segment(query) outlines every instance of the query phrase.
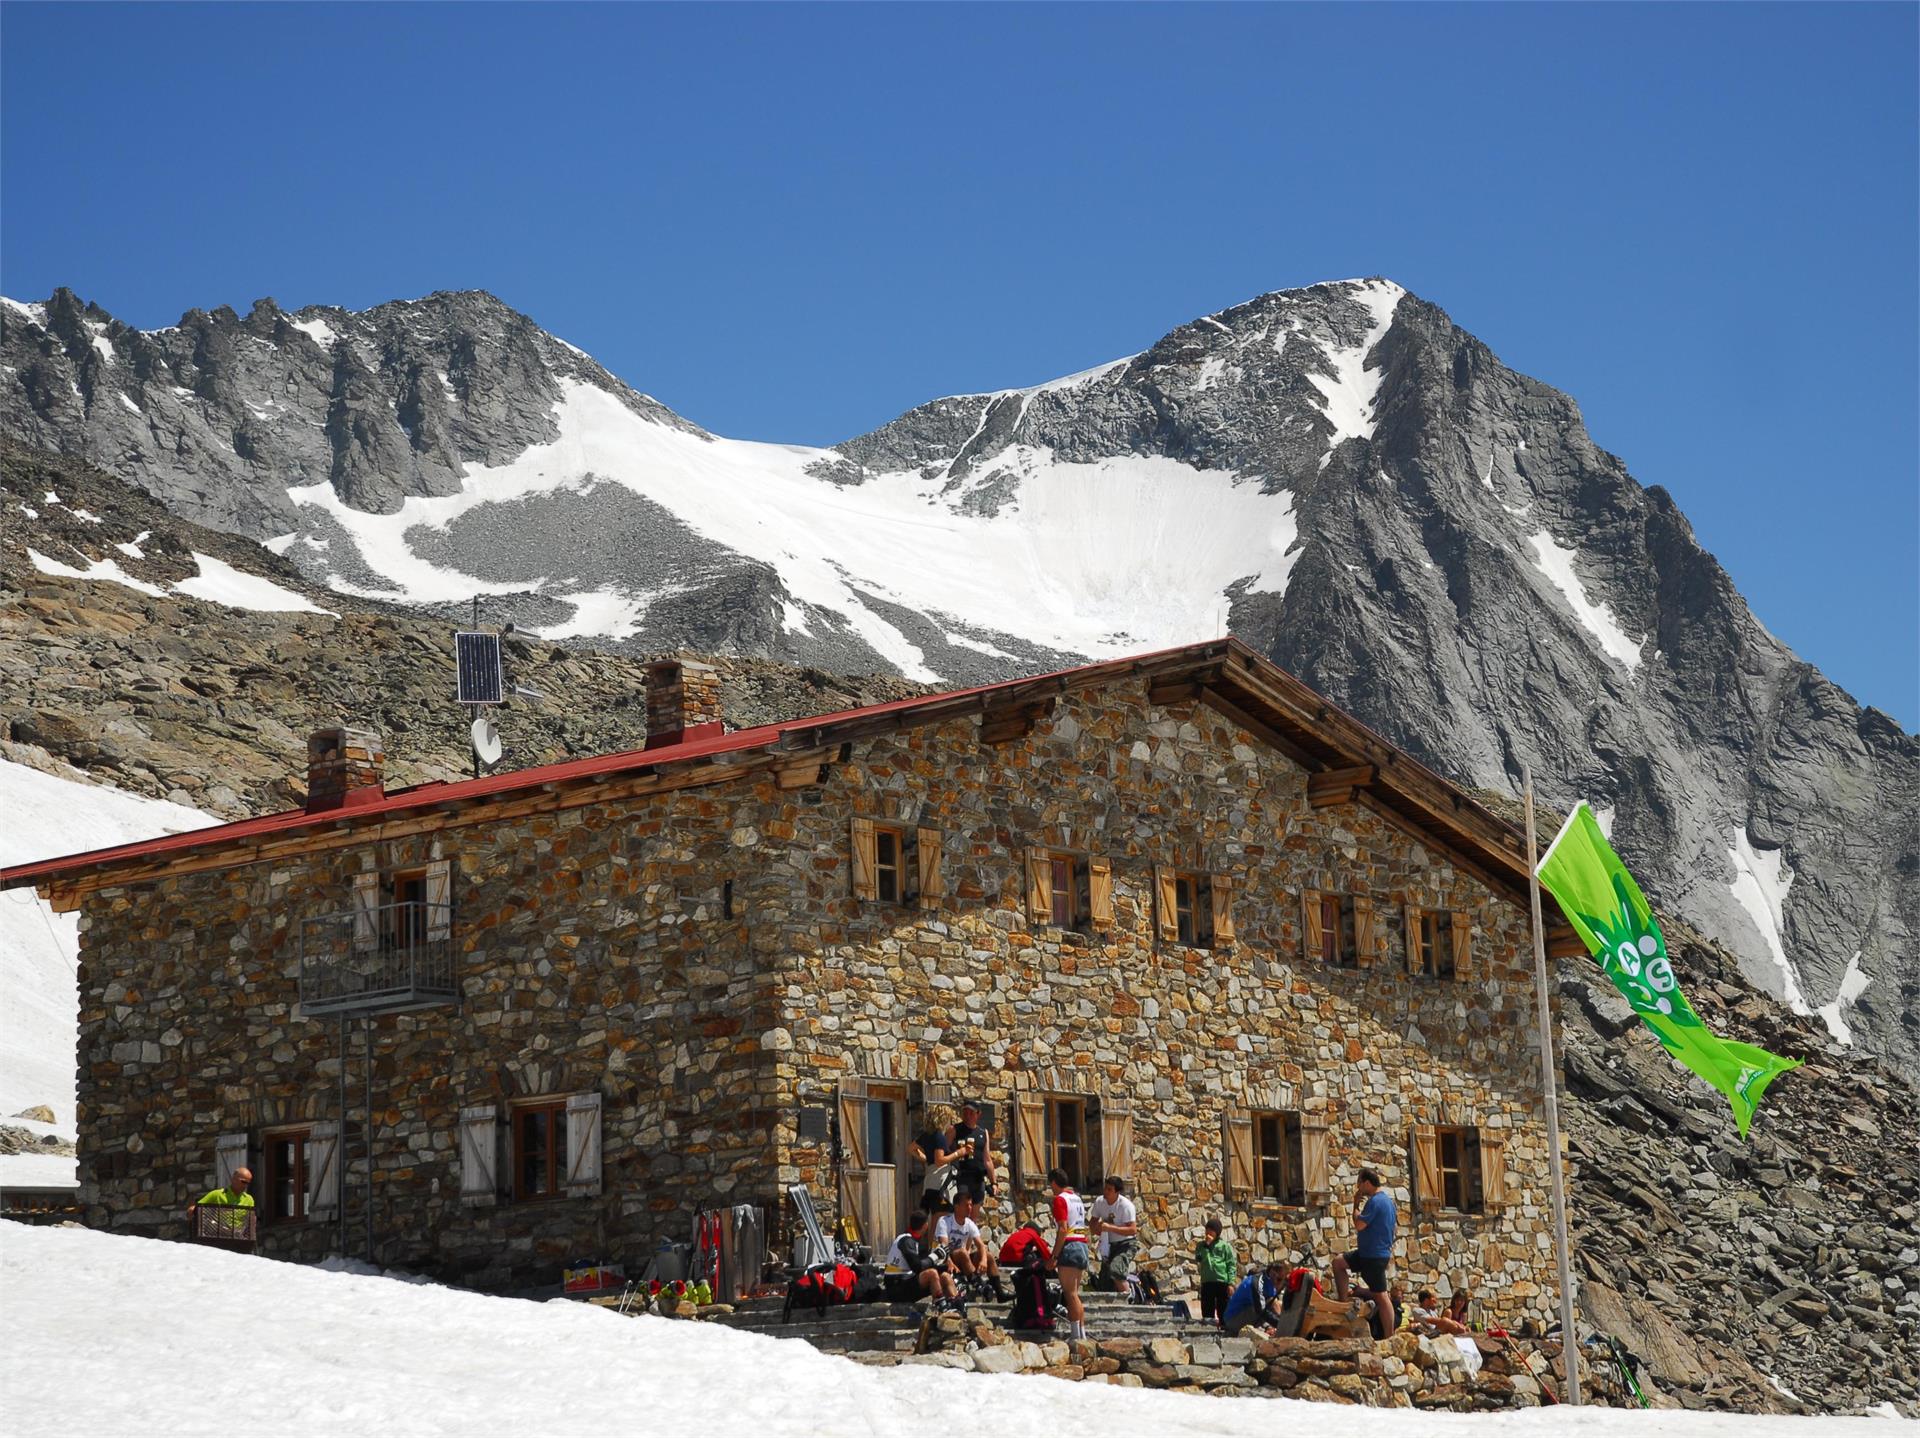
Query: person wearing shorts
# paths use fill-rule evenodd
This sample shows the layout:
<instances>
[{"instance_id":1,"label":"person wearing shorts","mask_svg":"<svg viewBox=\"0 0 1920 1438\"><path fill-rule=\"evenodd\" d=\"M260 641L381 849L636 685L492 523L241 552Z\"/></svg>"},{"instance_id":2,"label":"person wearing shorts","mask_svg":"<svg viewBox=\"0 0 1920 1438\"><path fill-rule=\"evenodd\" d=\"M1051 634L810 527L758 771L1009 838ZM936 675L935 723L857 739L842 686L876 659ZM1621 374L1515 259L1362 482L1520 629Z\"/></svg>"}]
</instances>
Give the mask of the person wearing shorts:
<instances>
[{"instance_id":1,"label":"person wearing shorts","mask_svg":"<svg viewBox=\"0 0 1920 1438\"><path fill-rule=\"evenodd\" d=\"M1397 1228L1397 1211L1391 1197L1382 1190L1378 1175L1372 1169L1362 1170L1357 1179L1354 1218L1357 1237L1355 1249L1332 1260L1337 1296L1344 1302L1349 1296L1349 1271L1358 1270L1365 1285L1362 1291L1375 1303L1376 1336L1391 1337L1396 1329L1396 1317L1387 1275Z\"/></svg>"},{"instance_id":2,"label":"person wearing shorts","mask_svg":"<svg viewBox=\"0 0 1920 1438\"><path fill-rule=\"evenodd\" d=\"M1054 1262L1061 1284L1068 1316L1070 1338L1082 1340L1086 1338L1084 1305L1080 1296L1081 1285L1091 1265L1086 1204L1071 1186L1063 1169L1055 1168L1048 1173L1048 1182L1053 1191L1051 1210L1055 1223Z\"/></svg>"}]
</instances>

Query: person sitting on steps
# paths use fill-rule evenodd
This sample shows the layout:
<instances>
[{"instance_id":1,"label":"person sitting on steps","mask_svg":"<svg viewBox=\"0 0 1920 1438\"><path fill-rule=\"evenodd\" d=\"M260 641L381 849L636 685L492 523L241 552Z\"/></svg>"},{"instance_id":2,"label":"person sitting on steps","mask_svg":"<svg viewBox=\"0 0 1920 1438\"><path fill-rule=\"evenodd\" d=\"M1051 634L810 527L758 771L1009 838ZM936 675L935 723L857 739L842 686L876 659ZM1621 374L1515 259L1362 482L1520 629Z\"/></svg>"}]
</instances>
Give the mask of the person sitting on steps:
<instances>
[{"instance_id":1,"label":"person sitting on steps","mask_svg":"<svg viewBox=\"0 0 1920 1438\"><path fill-rule=\"evenodd\" d=\"M998 1261L994 1251L984 1238L976 1217L978 1206L970 1192L962 1191L955 1197L951 1212L939 1218L934 1230L935 1243L948 1248L954 1270L961 1284L970 1290L982 1284L989 1288L995 1298L1003 1301L1009 1296L1000 1276Z\"/></svg>"},{"instance_id":2,"label":"person sitting on steps","mask_svg":"<svg viewBox=\"0 0 1920 1438\"><path fill-rule=\"evenodd\" d=\"M908 1302L929 1296L940 1303L957 1301L958 1290L944 1258L936 1264L924 1239L930 1219L924 1210L915 1210L909 1217L907 1231L897 1236L887 1256L884 1289L888 1301Z\"/></svg>"}]
</instances>

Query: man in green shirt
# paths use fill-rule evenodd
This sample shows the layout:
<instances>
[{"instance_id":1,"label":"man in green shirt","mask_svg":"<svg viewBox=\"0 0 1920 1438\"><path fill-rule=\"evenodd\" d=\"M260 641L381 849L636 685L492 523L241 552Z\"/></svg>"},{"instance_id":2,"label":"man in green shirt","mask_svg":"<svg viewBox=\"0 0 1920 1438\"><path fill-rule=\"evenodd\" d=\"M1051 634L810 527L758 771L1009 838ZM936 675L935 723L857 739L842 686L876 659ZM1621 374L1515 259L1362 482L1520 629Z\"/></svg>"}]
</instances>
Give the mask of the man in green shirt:
<instances>
[{"instance_id":1,"label":"man in green shirt","mask_svg":"<svg viewBox=\"0 0 1920 1438\"><path fill-rule=\"evenodd\" d=\"M203 1207L228 1210L209 1221L235 1236L245 1235L248 1222L248 1212L255 1207L254 1199L249 1191L252 1175L249 1169L243 1166L234 1170L226 1186L209 1191L191 1206L194 1215L196 1235L205 1231L197 1211Z\"/></svg>"}]
</instances>

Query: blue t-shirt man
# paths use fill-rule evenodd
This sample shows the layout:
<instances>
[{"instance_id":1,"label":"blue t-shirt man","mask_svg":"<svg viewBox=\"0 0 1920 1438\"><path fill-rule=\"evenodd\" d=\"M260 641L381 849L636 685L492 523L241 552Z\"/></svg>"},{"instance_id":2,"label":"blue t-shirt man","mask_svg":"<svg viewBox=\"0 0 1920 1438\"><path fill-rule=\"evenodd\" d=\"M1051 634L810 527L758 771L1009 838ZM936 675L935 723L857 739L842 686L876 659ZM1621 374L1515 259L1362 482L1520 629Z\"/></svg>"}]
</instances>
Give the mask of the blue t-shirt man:
<instances>
[{"instance_id":1,"label":"blue t-shirt man","mask_svg":"<svg viewBox=\"0 0 1920 1438\"><path fill-rule=\"evenodd\" d=\"M1235 1335L1249 1325L1270 1321L1274 1315L1267 1310L1279 1293L1284 1270L1278 1266L1269 1266L1264 1271L1250 1274L1238 1285L1228 1300L1222 1322L1222 1328L1228 1335Z\"/></svg>"},{"instance_id":2,"label":"blue t-shirt man","mask_svg":"<svg viewBox=\"0 0 1920 1438\"><path fill-rule=\"evenodd\" d=\"M1344 1255L1347 1266L1361 1274L1367 1292L1374 1296L1377 1304L1388 1302L1382 1297L1388 1290L1387 1270L1397 1229L1397 1211L1390 1196L1382 1190L1377 1176L1372 1170L1362 1170L1357 1183L1355 1212L1356 1248ZM1345 1297L1344 1282L1339 1292Z\"/></svg>"}]
</instances>

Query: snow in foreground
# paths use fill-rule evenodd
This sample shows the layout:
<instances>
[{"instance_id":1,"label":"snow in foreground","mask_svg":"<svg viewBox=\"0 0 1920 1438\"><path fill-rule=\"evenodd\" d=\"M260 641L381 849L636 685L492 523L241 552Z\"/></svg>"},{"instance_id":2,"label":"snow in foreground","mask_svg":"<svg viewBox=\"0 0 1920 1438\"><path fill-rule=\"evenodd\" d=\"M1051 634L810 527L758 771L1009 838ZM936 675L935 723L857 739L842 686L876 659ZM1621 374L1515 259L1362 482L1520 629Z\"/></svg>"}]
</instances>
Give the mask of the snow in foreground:
<instances>
[{"instance_id":1,"label":"snow in foreground","mask_svg":"<svg viewBox=\"0 0 1920 1438\"><path fill-rule=\"evenodd\" d=\"M45 1104L55 1112L53 1126L30 1125L36 1132L55 1131L71 1138L75 1119L77 993L75 986L78 914L56 914L30 890L0 891L0 1121L27 1107ZM218 822L214 816L183 806L50 775L0 759L0 866L8 866L202 827ZM14 1160L0 1155L0 1182L54 1182L42 1172L13 1171Z\"/></svg>"},{"instance_id":2,"label":"snow in foreground","mask_svg":"<svg viewBox=\"0 0 1920 1438\"><path fill-rule=\"evenodd\" d=\"M1357 1428L1351 1408L1285 1400L1223 1400L1019 1376L984 1376L925 1368L867 1369L803 1344L659 1318L627 1318L563 1300L540 1305L362 1274L331 1272L148 1239L0 1223L0 1297L9 1316L8 1372L33 1375L32 1393L9 1398L4 1429L15 1438L70 1438L74 1432L159 1435L219 1433L270 1396L272 1431L309 1436L625 1433L662 1425L671 1433L786 1438L799 1435L916 1435L935 1426L995 1438L1059 1438L1065 1434L1346 1438ZM1506 1438L1570 1434L1748 1438L1816 1438L1816 1431L1878 1433L1867 1421L1559 1408L1480 1418L1398 1412L1359 1423L1404 1438L1435 1438L1471 1427Z\"/></svg>"}]
</instances>

